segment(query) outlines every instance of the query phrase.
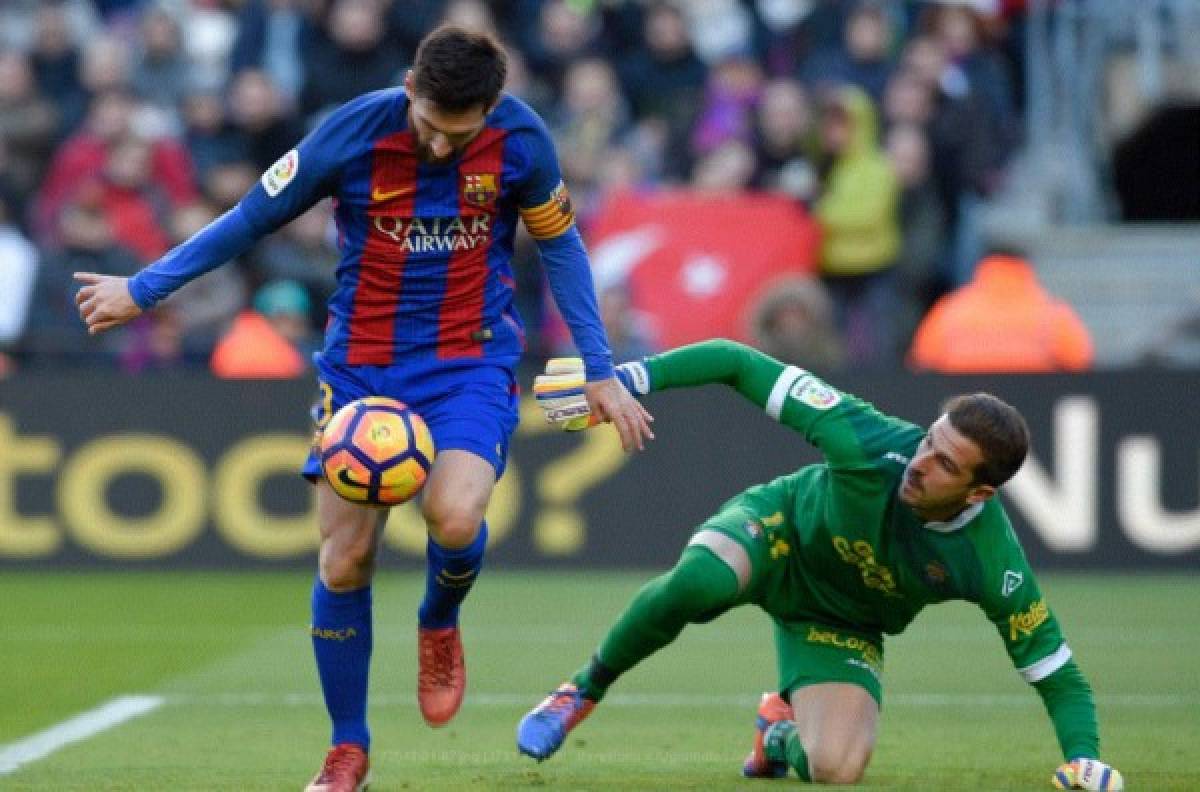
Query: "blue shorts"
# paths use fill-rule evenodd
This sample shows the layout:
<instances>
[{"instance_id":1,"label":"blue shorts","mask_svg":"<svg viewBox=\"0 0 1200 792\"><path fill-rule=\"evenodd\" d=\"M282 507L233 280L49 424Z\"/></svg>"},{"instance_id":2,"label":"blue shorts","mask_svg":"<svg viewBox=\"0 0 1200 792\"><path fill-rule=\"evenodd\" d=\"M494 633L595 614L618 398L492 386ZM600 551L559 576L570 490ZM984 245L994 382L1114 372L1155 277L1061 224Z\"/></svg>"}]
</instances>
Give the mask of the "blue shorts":
<instances>
[{"instance_id":1,"label":"blue shorts","mask_svg":"<svg viewBox=\"0 0 1200 792\"><path fill-rule=\"evenodd\" d=\"M517 425L519 394L514 372L506 366L480 361L465 365L416 369L410 366L345 365L327 362L319 354L316 358L319 392L312 409L312 416L317 429L323 427L338 409L351 401L368 396L384 396L402 401L422 417L431 431L437 452L454 449L468 451L488 461L495 468L497 479L504 473L510 438ZM322 477L315 443L302 469L302 475L313 481Z\"/></svg>"}]
</instances>

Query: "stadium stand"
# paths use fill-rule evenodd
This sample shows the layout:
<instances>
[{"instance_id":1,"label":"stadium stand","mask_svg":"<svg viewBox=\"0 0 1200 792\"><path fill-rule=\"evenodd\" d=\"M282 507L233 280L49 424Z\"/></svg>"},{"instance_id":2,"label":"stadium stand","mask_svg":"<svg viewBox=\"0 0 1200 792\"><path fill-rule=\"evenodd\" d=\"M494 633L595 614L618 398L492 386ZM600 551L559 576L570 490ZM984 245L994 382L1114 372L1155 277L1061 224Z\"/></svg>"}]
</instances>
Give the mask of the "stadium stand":
<instances>
[{"instance_id":1,"label":"stadium stand","mask_svg":"<svg viewBox=\"0 0 1200 792\"><path fill-rule=\"evenodd\" d=\"M204 289L176 296L172 321L146 319L129 331L81 348L69 322L71 270L91 266L120 274L154 259L192 223L230 207L259 174L337 104L359 93L398 83L422 33L443 21L496 30L511 49L510 90L538 109L555 135L585 232L612 196L677 190L726 195L768 192L785 196L819 219L835 185L834 152L821 136L851 86L879 118L880 178L900 179L895 218L902 241L888 246L879 304L896 315L861 354L861 312L843 311L845 278L826 273L849 366L899 366L917 320L940 295L965 282L984 252L988 229L1024 236L1044 283L1077 309L1097 341L1097 366L1134 364L1166 322L1195 308L1184 242L1170 233L1108 225L1123 217L1112 165L1115 147L1163 102L1196 102L1200 12L1186 0L1116 5L1089 0L811 1L712 0L708 2L519 0L133 0L21 2L0 7L0 220L8 245L37 251L36 282L26 308L5 310L11 324L0 344L9 371L83 365L124 366L165 324L182 336L160 365L204 367L219 336L260 287L281 277L298 282L309 294L312 330L319 333L337 249L327 208L319 207L243 257ZM534 354L559 352L533 246L521 242L517 276ZM622 282L606 283L614 327L653 326L631 350L671 334ZM1063 222L1085 229L1059 234Z\"/></svg>"}]
</instances>

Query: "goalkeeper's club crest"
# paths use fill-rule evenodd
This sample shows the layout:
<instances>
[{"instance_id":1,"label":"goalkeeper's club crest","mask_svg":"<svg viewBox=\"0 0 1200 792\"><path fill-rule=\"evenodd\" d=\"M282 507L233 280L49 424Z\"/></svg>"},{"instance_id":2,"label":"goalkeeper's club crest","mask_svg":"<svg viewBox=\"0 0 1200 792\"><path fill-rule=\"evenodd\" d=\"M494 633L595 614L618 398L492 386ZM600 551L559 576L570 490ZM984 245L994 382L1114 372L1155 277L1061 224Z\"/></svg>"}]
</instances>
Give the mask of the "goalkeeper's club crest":
<instances>
[{"instance_id":1,"label":"goalkeeper's club crest","mask_svg":"<svg viewBox=\"0 0 1200 792\"><path fill-rule=\"evenodd\" d=\"M945 584L948 577L948 573L944 565L937 561L932 561L926 564L924 571L926 581L931 585L937 587Z\"/></svg>"},{"instance_id":2,"label":"goalkeeper's club crest","mask_svg":"<svg viewBox=\"0 0 1200 792\"><path fill-rule=\"evenodd\" d=\"M494 202L498 194L497 175L493 173L471 173L463 175L462 194L464 201L479 207L488 207Z\"/></svg>"}]
</instances>

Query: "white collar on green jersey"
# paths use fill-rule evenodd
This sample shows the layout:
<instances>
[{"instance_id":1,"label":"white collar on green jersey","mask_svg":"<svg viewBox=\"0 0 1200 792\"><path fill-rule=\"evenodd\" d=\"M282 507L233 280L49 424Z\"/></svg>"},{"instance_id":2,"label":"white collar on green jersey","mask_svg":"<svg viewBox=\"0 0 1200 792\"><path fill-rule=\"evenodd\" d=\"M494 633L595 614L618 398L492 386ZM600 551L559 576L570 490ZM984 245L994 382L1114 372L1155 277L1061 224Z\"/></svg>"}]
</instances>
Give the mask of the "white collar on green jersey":
<instances>
[{"instance_id":1,"label":"white collar on green jersey","mask_svg":"<svg viewBox=\"0 0 1200 792\"><path fill-rule=\"evenodd\" d=\"M972 504L966 508L950 521L933 521L925 523L923 527L942 533L949 533L960 529L968 522L976 517L984 507L983 501Z\"/></svg>"}]
</instances>

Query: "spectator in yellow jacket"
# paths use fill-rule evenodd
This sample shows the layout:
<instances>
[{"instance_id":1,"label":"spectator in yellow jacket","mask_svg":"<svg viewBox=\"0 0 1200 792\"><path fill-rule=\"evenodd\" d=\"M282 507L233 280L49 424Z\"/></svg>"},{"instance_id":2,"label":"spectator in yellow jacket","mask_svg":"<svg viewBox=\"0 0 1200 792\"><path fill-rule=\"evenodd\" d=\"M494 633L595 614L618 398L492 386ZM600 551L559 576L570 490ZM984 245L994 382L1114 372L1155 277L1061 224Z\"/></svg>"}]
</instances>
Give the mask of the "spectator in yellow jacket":
<instances>
[{"instance_id":1,"label":"spectator in yellow jacket","mask_svg":"<svg viewBox=\"0 0 1200 792\"><path fill-rule=\"evenodd\" d=\"M815 210L822 232L819 269L835 303L836 320L846 341L849 363L861 365L883 363L894 344L890 318L894 313L893 267L901 247L898 176L878 143L876 112L868 96L859 88L843 87L826 100L821 125L822 147L829 161Z\"/></svg>"}]
</instances>

